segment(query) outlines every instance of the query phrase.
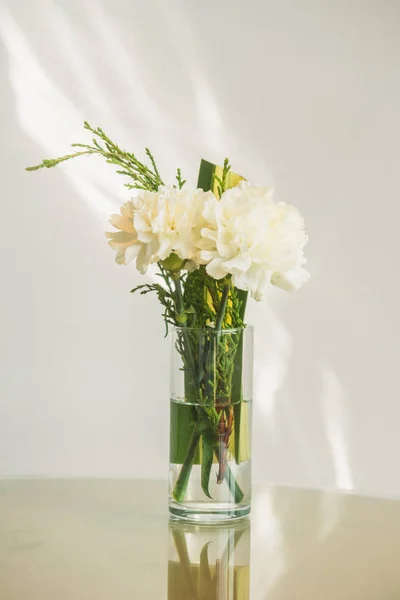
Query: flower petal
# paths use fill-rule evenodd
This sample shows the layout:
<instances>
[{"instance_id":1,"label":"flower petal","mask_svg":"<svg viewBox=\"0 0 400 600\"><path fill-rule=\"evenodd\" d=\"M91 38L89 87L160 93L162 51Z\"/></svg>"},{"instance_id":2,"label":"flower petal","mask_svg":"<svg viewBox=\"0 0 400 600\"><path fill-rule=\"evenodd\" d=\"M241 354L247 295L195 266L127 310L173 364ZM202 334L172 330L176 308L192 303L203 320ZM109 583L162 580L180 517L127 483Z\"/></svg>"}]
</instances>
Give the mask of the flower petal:
<instances>
[{"instance_id":1,"label":"flower petal","mask_svg":"<svg viewBox=\"0 0 400 600\"><path fill-rule=\"evenodd\" d=\"M235 274L239 275L249 269L252 263L250 255L242 255L238 254L230 259L224 262L224 264L230 274L236 275Z\"/></svg>"},{"instance_id":2,"label":"flower petal","mask_svg":"<svg viewBox=\"0 0 400 600\"><path fill-rule=\"evenodd\" d=\"M133 205L132 201L128 201L121 206L120 211L122 216L125 217L132 218L133 214Z\"/></svg>"},{"instance_id":3,"label":"flower petal","mask_svg":"<svg viewBox=\"0 0 400 600\"><path fill-rule=\"evenodd\" d=\"M271 277L271 283L276 286L286 291L293 291L298 289L304 285L308 281L310 274L303 267L297 267L292 270L285 273L273 273Z\"/></svg>"},{"instance_id":4,"label":"flower petal","mask_svg":"<svg viewBox=\"0 0 400 600\"><path fill-rule=\"evenodd\" d=\"M224 266L224 260L221 258L214 258L206 267L207 273L213 278L218 280L223 278L229 273Z\"/></svg>"},{"instance_id":5,"label":"flower petal","mask_svg":"<svg viewBox=\"0 0 400 600\"><path fill-rule=\"evenodd\" d=\"M115 232L106 232L106 238L111 239L117 242L118 243L133 243L136 241L136 237L135 233L131 233L123 231L119 231Z\"/></svg>"},{"instance_id":6,"label":"flower petal","mask_svg":"<svg viewBox=\"0 0 400 600\"><path fill-rule=\"evenodd\" d=\"M126 217L119 214L112 214L110 218L110 224L114 226L115 228L125 232L134 233L133 222L132 217Z\"/></svg>"}]
</instances>

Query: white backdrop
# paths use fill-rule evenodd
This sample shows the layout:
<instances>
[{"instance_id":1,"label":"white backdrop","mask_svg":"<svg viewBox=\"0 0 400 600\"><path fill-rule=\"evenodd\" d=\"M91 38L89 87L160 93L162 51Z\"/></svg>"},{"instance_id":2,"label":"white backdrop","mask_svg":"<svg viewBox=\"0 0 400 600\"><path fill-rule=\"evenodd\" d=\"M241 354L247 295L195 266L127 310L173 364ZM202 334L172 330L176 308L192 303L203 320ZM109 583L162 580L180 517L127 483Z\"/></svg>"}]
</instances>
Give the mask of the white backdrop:
<instances>
[{"instance_id":1,"label":"white backdrop","mask_svg":"<svg viewBox=\"0 0 400 600\"><path fill-rule=\"evenodd\" d=\"M279 198L297 205L305 216L310 241L306 249L312 278L305 288L293 296L273 289L266 303L250 306L249 319L257 328L254 445L254 479L313 487L350 489L373 494L400 496L399 309L398 265L400 97L400 4L395 0L250 0L167 0L0 0L1 82L1 332L0 475L101 476L166 477L168 437L168 347L156 300L130 296L129 291L140 280L134 269L117 267L103 237L108 215L129 197L119 177L99 159L83 159L53 171L28 174L23 167L67 151L70 142L86 139L81 124L87 119L136 152L150 145L168 179L178 165L194 184L201 156L219 163L228 154L234 170L258 182L273 181Z\"/></svg>"}]
</instances>

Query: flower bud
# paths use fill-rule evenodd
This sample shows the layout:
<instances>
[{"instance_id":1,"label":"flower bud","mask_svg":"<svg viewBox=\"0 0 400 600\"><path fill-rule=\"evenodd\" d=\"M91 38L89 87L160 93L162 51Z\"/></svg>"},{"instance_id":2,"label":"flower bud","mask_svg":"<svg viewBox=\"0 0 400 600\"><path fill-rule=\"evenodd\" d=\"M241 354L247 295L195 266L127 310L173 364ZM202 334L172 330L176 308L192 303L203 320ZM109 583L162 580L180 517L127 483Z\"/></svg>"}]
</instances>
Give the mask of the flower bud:
<instances>
[{"instance_id":1,"label":"flower bud","mask_svg":"<svg viewBox=\"0 0 400 600\"><path fill-rule=\"evenodd\" d=\"M160 261L163 268L172 273L177 273L183 269L185 265L186 260L184 260L178 257L176 253L171 253L167 258L161 261Z\"/></svg>"}]
</instances>

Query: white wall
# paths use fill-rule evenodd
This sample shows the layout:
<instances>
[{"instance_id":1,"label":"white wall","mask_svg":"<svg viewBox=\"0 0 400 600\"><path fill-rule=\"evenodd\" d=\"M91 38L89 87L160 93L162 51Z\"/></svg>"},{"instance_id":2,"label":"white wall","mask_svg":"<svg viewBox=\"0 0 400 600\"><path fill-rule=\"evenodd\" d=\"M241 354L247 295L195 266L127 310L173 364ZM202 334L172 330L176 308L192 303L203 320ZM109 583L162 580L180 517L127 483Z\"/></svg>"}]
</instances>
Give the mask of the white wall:
<instances>
[{"instance_id":1,"label":"white wall","mask_svg":"<svg viewBox=\"0 0 400 600\"><path fill-rule=\"evenodd\" d=\"M119 176L99 160L84 159L54 171L27 174L23 167L66 151L70 142L84 139L81 123L86 118L135 151L150 145L168 178L178 165L194 184L201 156L219 162L228 154L235 170L259 182L273 180L280 198L297 205L305 216L310 240L307 250L312 280L295 296L273 289L267 303L251 307L249 318L257 328L254 467L255 479L400 496L399 313L398 225L400 217L399 179L400 99L400 4L394 0L261 0L245 3L240 0L146 0L1 0L1 245L1 334L0 475L99 475L165 477L168 439L168 345L156 301L130 296L129 291L140 280L134 269L117 267L102 235L109 213L128 198Z\"/></svg>"}]
</instances>

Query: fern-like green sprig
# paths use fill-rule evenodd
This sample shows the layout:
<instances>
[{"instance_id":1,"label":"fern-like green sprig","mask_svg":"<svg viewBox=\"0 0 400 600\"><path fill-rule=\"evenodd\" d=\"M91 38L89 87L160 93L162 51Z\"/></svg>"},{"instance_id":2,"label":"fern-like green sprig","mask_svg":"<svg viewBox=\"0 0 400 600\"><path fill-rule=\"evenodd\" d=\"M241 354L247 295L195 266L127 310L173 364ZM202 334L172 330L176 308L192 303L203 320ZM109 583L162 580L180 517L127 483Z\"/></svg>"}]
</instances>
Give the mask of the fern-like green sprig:
<instances>
[{"instance_id":1,"label":"fern-like green sprig","mask_svg":"<svg viewBox=\"0 0 400 600\"><path fill-rule=\"evenodd\" d=\"M219 197L221 197L223 192L226 190L227 184L227 178L228 174L231 169L231 165L229 163L229 159L225 157L224 163L222 177L217 176L219 175L214 174L214 179L218 182L218 186L217 189Z\"/></svg>"},{"instance_id":2,"label":"fern-like green sprig","mask_svg":"<svg viewBox=\"0 0 400 600\"><path fill-rule=\"evenodd\" d=\"M167 272L160 263L157 264L161 272L157 274L164 280L166 287L165 287L157 283L147 284L142 284L137 286L131 290L131 293L139 292L141 295L145 295L149 293L155 292L158 300L164 308L164 312L162 314L165 324L165 337L168 333L168 327L171 325L177 325L179 324L176 319L176 310L175 306L176 302L172 288L170 278Z\"/></svg>"},{"instance_id":3,"label":"fern-like green sprig","mask_svg":"<svg viewBox=\"0 0 400 600\"><path fill-rule=\"evenodd\" d=\"M179 167L177 170L176 178L178 185L179 189L182 189L184 185L186 182L187 181L182 179L181 169Z\"/></svg>"},{"instance_id":4,"label":"fern-like green sprig","mask_svg":"<svg viewBox=\"0 0 400 600\"><path fill-rule=\"evenodd\" d=\"M84 155L99 155L106 159L107 163L112 164L118 167L117 173L128 177L134 182L124 183L130 189L138 189L152 191L157 191L160 186L164 184L157 168L155 160L150 150L146 148L146 154L152 166L148 166L139 160L135 155L120 148L116 143L112 141L100 127L94 128L85 120L83 128L95 135L92 141L92 145L78 142L70 145L75 148L82 148L82 150L76 152L52 159L45 159L38 165L26 168L27 171L33 171L45 168L53 168L66 161Z\"/></svg>"}]
</instances>

